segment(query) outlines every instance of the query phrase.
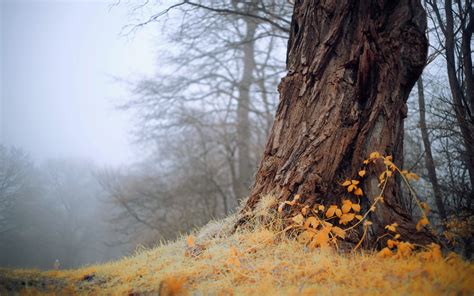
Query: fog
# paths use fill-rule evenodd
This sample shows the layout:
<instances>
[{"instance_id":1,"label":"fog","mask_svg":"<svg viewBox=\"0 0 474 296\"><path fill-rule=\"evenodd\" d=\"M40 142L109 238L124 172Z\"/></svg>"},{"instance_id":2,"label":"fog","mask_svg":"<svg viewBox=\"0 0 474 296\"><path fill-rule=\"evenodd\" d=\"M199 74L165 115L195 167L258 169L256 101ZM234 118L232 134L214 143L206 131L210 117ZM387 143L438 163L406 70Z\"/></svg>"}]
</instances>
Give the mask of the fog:
<instances>
[{"instance_id":1,"label":"fog","mask_svg":"<svg viewBox=\"0 0 474 296\"><path fill-rule=\"evenodd\" d=\"M0 242L0 265L5 266L52 268L55 259L59 259L64 268L111 259L129 253L130 246L117 250L111 247L114 237L107 229L107 220L101 211L104 205L100 188L94 177L99 168L126 165L136 161L137 151L130 138L132 121L129 115L116 109L117 105L129 94L126 84L121 81L149 75L154 71L156 38L152 27L130 34L125 34L124 29L131 21L128 7L105 1L2 1L0 8L1 31L0 36L0 144L4 147L1 165L4 174L8 165L28 165L21 182L26 183L33 194L18 193L23 209L29 212L20 218L18 203L14 205L16 217L1 215L1 220L9 219L14 228L4 227ZM46 175L50 175L54 166L57 173L56 181L47 181ZM27 161L8 149L16 149L26 154ZM62 230L57 227L66 223L73 223ZM58 181L62 178L70 180L64 184ZM80 234L78 228L88 229ZM70 220L71 213L78 216ZM40 236L30 232L43 232ZM63 189L63 193L51 192ZM51 220L37 221L47 217ZM13 238L18 241L8 243ZM67 208L69 203L74 209Z\"/></svg>"},{"instance_id":2,"label":"fog","mask_svg":"<svg viewBox=\"0 0 474 296\"><path fill-rule=\"evenodd\" d=\"M147 28L133 35L124 36L122 30L129 20L127 6L112 6L109 2L75 1L2 1L1 30L2 85L1 100L2 104L1 125L3 143L24 148L37 160L60 157L88 158L99 164L123 164L133 161L133 149L129 141L130 121L127 115L114 109L114 101L128 95L124 85L116 82L116 78L128 78L152 73L155 62L152 36Z\"/></svg>"}]
</instances>

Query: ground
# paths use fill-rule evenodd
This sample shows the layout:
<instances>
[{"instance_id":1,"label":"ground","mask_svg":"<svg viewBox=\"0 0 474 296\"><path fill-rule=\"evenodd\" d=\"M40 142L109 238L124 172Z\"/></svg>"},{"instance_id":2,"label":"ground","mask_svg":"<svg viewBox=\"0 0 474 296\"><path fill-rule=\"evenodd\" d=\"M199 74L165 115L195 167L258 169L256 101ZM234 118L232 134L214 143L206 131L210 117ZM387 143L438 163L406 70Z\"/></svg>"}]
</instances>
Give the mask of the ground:
<instances>
[{"instance_id":1,"label":"ground","mask_svg":"<svg viewBox=\"0 0 474 296\"><path fill-rule=\"evenodd\" d=\"M310 249L296 240L268 227L257 226L230 234L228 230L232 219L225 221L213 222L189 236L185 236L173 242L163 243L151 249L140 249L132 256L113 262L70 270L55 270L42 272L33 270L0 270L0 295L8 294L35 295L49 294L68 295L80 294L143 295L249 295L346 295L474 295L474 264L463 260L455 254L445 254L422 251L405 256L392 256L387 258L376 252L364 251L341 253L330 248L322 249Z\"/></svg>"}]
</instances>

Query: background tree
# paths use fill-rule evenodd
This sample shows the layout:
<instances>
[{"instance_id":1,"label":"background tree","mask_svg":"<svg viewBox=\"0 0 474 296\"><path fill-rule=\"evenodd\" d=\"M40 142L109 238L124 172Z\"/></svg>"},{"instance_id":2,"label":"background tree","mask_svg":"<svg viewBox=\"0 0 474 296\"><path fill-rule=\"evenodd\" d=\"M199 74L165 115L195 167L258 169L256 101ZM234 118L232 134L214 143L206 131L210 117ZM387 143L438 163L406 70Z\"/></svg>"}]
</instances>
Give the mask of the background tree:
<instances>
[{"instance_id":1,"label":"background tree","mask_svg":"<svg viewBox=\"0 0 474 296\"><path fill-rule=\"evenodd\" d=\"M426 1L430 17L436 29L436 36L440 44L444 44L441 52L445 59L446 63L446 71L451 92L452 104L460 131L462 136L464 149L464 156L470 176L470 183L474 185L474 118L473 114L474 102L474 78L472 60L472 51L471 46L474 27L474 15L472 1L448 1L428 0ZM468 208L471 209L474 196L474 186L471 185L471 194L468 204Z\"/></svg>"},{"instance_id":2,"label":"background tree","mask_svg":"<svg viewBox=\"0 0 474 296\"><path fill-rule=\"evenodd\" d=\"M158 75L141 80L132 87L134 98L124 104L123 108L135 113L138 123L135 135L137 140L146 147L151 147L151 156L146 160L156 166L150 170L142 165L137 165L133 173L121 177L134 179L145 178L140 182L151 181L150 186L160 184L161 188L155 191L166 192L167 203L162 201L163 197L153 194L143 197L146 201L140 201L140 195L133 192L132 186L124 192L120 182L101 181L111 200L116 200L114 192L121 191L122 200L135 200L127 205L141 213L140 223L123 204L114 202L121 214L114 215L113 222L123 221L121 233L131 232L126 226L136 223L152 237L159 238L156 226L166 233L164 237L169 238L177 234L176 229L185 230L192 226L199 226L213 218L221 217L232 212L238 204L238 200L246 196L267 135L272 123L277 97L276 90L280 75L284 72L284 51L291 7L288 3L272 1L186 1L169 11L173 19L183 20L176 24L166 20L166 29L175 24L176 29L166 31L169 43L175 49L173 53L160 53ZM148 211L142 207L152 201L151 209L159 208L164 211L178 208L188 218L189 223L178 222L178 213L170 214L168 218L158 217L163 211ZM159 13L138 26L150 23L163 15ZM194 205L193 209L182 209L186 202ZM168 225L166 221L174 221L174 226ZM164 180L173 185L164 185ZM149 221L157 222L152 226Z\"/></svg>"},{"instance_id":3,"label":"background tree","mask_svg":"<svg viewBox=\"0 0 474 296\"><path fill-rule=\"evenodd\" d=\"M22 150L15 148L9 148L3 145L0 145L0 239L5 240L9 232L15 230L15 226L11 223L13 219L12 214L13 210L19 203L18 199L21 198L21 192L27 190L30 171L32 167L32 163L29 157Z\"/></svg>"},{"instance_id":4,"label":"background tree","mask_svg":"<svg viewBox=\"0 0 474 296\"><path fill-rule=\"evenodd\" d=\"M96 169L92 164L85 161L61 160L50 160L38 166L29 158L25 152L19 149L0 146L0 167L3 187L0 196L2 201L0 209L1 224L0 243L0 267L22 267L51 269L55 260L59 259L61 266L67 268L108 260L121 256L125 251L123 247L112 248L103 244L114 236L103 219L106 213L102 211L100 200L102 192L93 174Z\"/></svg>"}]
</instances>

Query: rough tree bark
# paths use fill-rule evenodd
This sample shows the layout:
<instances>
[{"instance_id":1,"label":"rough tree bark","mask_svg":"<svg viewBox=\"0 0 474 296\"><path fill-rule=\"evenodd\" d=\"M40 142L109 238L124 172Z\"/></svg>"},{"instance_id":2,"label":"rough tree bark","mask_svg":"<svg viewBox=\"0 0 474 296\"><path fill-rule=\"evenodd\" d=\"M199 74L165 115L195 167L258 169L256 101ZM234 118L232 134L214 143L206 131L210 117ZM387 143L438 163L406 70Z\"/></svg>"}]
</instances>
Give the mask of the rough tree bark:
<instances>
[{"instance_id":1,"label":"rough tree bark","mask_svg":"<svg viewBox=\"0 0 474 296\"><path fill-rule=\"evenodd\" d=\"M410 91L420 75L425 64L427 55L427 40L425 36L426 16L419 0L367 0L363 1L329 0L297 0L295 2L288 46L287 65L288 73L279 86L280 101L276 116L256 178L244 211L252 210L263 195L273 194L281 201L291 200L296 194L301 194L301 201L309 205L320 203L327 205L340 204L341 200L350 197L340 184L347 178L355 178L364 158L374 151L393 156L395 164L402 162L403 138L403 121L407 114L406 101ZM402 206L400 184L392 177L387 185L384 197L385 203L369 216L372 223L366 241L368 247L373 244L377 237L383 233L385 225L397 222L403 239L423 243L432 242L432 235L425 231L417 232L413 220ZM381 166L371 168L361 184L365 194L361 202L366 211L371 202L379 195L378 177L385 167ZM282 215L293 215L285 210ZM238 222L245 222L245 217Z\"/></svg>"}]
</instances>

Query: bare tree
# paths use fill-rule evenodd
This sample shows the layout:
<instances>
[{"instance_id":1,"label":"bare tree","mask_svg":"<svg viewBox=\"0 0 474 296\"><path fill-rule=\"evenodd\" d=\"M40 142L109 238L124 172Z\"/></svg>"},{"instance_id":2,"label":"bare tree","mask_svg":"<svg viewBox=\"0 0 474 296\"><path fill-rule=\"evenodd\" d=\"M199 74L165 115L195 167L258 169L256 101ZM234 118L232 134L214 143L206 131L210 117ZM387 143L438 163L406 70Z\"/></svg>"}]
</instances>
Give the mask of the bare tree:
<instances>
[{"instance_id":1,"label":"bare tree","mask_svg":"<svg viewBox=\"0 0 474 296\"><path fill-rule=\"evenodd\" d=\"M11 216L12 210L15 205L17 199L20 198L19 194L28 184L29 173L32 168L32 163L26 153L19 149L15 148L7 148L6 146L0 145L0 238L14 229L14 225L11 224Z\"/></svg>"},{"instance_id":2,"label":"bare tree","mask_svg":"<svg viewBox=\"0 0 474 296\"><path fill-rule=\"evenodd\" d=\"M426 1L430 17L436 29L436 35L440 44L444 45L442 53L446 61L446 67L453 105L456 117L457 125L459 126L463 141L465 161L469 172L471 187L471 196L469 200L468 208L471 209L474 196L474 121L473 115L474 101L474 79L472 63L472 52L471 47L474 24L474 18L473 5L472 1L448 0L443 1L433 0Z\"/></svg>"},{"instance_id":3,"label":"bare tree","mask_svg":"<svg viewBox=\"0 0 474 296\"><path fill-rule=\"evenodd\" d=\"M228 180L216 183L215 187L226 193L221 195L226 214L234 208L238 200L247 194L264 141L271 125L276 104L276 87L280 75L284 69L284 62L277 56L282 47L286 30L280 24L288 23L287 19L291 6L286 3L277 3L273 1L218 1L202 2L184 1L179 5L173 7L175 12L184 17L177 30L169 34L172 44L182 50L178 53L160 61L165 73L154 78L140 81L134 90L137 96L123 107L135 111L139 120L138 137L141 141L162 142L163 134L167 137L181 133L183 129L192 130L202 135L211 134L217 136L212 139L206 136L209 145L215 145L223 157L222 165L226 166ZM148 24L163 14L159 13L142 24Z\"/></svg>"}]
</instances>

